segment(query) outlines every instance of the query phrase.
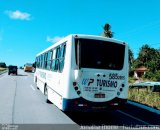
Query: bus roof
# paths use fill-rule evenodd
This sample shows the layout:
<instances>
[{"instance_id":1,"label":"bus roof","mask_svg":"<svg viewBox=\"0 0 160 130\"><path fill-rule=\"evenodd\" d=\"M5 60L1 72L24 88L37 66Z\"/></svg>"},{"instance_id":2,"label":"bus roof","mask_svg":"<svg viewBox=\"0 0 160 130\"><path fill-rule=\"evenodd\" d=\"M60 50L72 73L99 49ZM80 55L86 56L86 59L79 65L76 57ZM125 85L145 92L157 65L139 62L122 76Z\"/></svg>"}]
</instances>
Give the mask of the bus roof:
<instances>
[{"instance_id":1,"label":"bus roof","mask_svg":"<svg viewBox=\"0 0 160 130\"><path fill-rule=\"evenodd\" d=\"M106 38L108 37L94 35L80 34L71 34L65 37L59 41L55 43L52 44L54 45L52 45L46 49L37 54L36 56L38 56L44 53L57 46L64 42L68 39L73 37L76 38L80 38L93 39L102 40L111 42L115 42L121 44L125 44L123 43L127 44L124 42L116 39L110 38Z\"/></svg>"}]
</instances>

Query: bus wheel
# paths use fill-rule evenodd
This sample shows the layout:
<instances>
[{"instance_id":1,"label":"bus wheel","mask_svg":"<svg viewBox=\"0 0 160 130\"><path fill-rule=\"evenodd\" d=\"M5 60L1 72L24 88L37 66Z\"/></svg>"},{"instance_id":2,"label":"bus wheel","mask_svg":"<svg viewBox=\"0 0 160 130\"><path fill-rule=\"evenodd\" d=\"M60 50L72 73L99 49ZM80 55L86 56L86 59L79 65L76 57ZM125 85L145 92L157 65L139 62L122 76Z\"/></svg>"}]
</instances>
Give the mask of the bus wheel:
<instances>
[{"instance_id":1,"label":"bus wheel","mask_svg":"<svg viewBox=\"0 0 160 130\"><path fill-rule=\"evenodd\" d=\"M35 79L36 88L39 90L39 88L37 84L37 76Z\"/></svg>"},{"instance_id":2,"label":"bus wheel","mask_svg":"<svg viewBox=\"0 0 160 130\"><path fill-rule=\"evenodd\" d=\"M46 102L49 103L51 102L48 100L48 92L47 85L45 85L44 90L44 94L46 97Z\"/></svg>"}]
</instances>

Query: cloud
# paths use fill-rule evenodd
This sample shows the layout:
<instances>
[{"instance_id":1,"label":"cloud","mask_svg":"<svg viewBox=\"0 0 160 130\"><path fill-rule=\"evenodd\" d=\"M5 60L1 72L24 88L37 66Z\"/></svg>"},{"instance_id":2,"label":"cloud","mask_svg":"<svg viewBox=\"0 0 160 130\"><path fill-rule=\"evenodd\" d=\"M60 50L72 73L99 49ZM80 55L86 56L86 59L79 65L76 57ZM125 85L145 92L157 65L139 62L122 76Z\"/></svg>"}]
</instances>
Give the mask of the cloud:
<instances>
[{"instance_id":1,"label":"cloud","mask_svg":"<svg viewBox=\"0 0 160 130\"><path fill-rule=\"evenodd\" d=\"M31 14L24 12L18 11L20 10L12 11L7 11L9 10L5 11L5 15L6 13L9 17L10 18L16 20L30 20L31 18Z\"/></svg>"},{"instance_id":2,"label":"cloud","mask_svg":"<svg viewBox=\"0 0 160 130\"><path fill-rule=\"evenodd\" d=\"M49 42L54 43L59 41L63 38L65 37L62 37L56 36L52 38L49 36L47 36L47 42Z\"/></svg>"}]
</instances>

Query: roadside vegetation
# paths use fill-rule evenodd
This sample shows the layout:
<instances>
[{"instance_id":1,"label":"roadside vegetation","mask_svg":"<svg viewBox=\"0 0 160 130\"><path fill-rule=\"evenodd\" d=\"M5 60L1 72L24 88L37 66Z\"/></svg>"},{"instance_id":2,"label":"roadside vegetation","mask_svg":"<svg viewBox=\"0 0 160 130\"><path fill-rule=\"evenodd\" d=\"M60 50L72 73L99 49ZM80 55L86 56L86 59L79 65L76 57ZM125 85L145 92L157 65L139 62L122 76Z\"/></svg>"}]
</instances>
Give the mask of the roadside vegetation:
<instances>
[{"instance_id":1,"label":"roadside vegetation","mask_svg":"<svg viewBox=\"0 0 160 130\"><path fill-rule=\"evenodd\" d=\"M132 77L133 77L134 71L135 69L143 66L147 68L148 70L144 76L142 77L141 78L142 82L144 80L156 81L160 82L160 49L156 49L151 47L147 44L144 44L140 49L138 55L139 56L135 59L134 60L134 55L131 49L129 49L129 76Z\"/></svg>"},{"instance_id":2,"label":"roadside vegetation","mask_svg":"<svg viewBox=\"0 0 160 130\"><path fill-rule=\"evenodd\" d=\"M151 90L143 88L144 89L130 88L129 91L129 98L130 100L138 102L151 107L158 109L160 109L160 92L152 92Z\"/></svg>"},{"instance_id":3,"label":"roadside vegetation","mask_svg":"<svg viewBox=\"0 0 160 130\"><path fill-rule=\"evenodd\" d=\"M2 74L6 72L7 70L7 68L1 68L0 66L0 74Z\"/></svg>"},{"instance_id":4,"label":"roadside vegetation","mask_svg":"<svg viewBox=\"0 0 160 130\"><path fill-rule=\"evenodd\" d=\"M154 108L159 109L160 109L160 92L153 92L148 88L139 89L137 88L130 88L129 91L129 98L130 100L138 102Z\"/></svg>"},{"instance_id":5,"label":"roadside vegetation","mask_svg":"<svg viewBox=\"0 0 160 130\"><path fill-rule=\"evenodd\" d=\"M142 76L139 80L144 82L147 81L153 81L160 82L160 49L156 49L151 47L147 44L146 44L142 46L139 51L138 56L135 60L134 57L133 53L131 49L129 49L129 61L130 65L129 70L129 84L131 84L135 83L136 79L133 78L134 71L137 67L138 68L142 66L145 66L148 70L145 75ZM149 88L151 87L146 87L148 88L129 88L129 100L130 100L144 104L157 109L160 109L160 92L152 92Z\"/></svg>"},{"instance_id":6,"label":"roadside vegetation","mask_svg":"<svg viewBox=\"0 0 160 130\"><path fill-rule=\"evenodd\" d=\"M7 69L5 68L1 68L0 66L0 71L3 71Z\"/></svg>"},{"instance_id":7,"label":"roadside vegetation","mask_svg":"<svg viewBox=\"0 0 160 130\"><path fill-rule=\"evenodd\" d=\"M7 70L7 66L6 65L4 62L0 62L0 73L1 73L6 70Z\"/></svg>"},{"instance_id":8,"label":"roadside vegetation","mask_svg":"<svg viewBox=\"0 0 160 130\"><path fill-rule=\"evenodd\" d=\"M0 67L0 74L5 71L8 69L6 68L4 68Z\"/></svg>"}]
</instances>

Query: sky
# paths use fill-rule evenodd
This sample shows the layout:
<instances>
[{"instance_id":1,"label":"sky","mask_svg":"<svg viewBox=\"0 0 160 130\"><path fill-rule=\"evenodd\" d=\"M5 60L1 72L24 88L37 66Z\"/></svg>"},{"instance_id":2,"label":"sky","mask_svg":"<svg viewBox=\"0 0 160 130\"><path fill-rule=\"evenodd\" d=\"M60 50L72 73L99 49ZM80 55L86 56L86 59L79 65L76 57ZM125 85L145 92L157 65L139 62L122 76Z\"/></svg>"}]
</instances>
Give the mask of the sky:
<instances>
[{"instance_id":1,"label":"sky","mask_svg":"<svg viewBox=\"0 0 160 130\"><path fill-rule=\"evenodd\" d=\"M51 45L62 38L70 34L82 34L97 35L101 35L103 31L103 27L107 22L112 26L111 30L115 33L113 38L127 42L129 46L132 50L136 59L139 50L142 45L147 44L155 48L160 48L160 0L0 0L0 62L4 62L8 65L15 65L22 66L26 63L34 63L36 54L37 54Z\"/></svg>"}]
</instances>

